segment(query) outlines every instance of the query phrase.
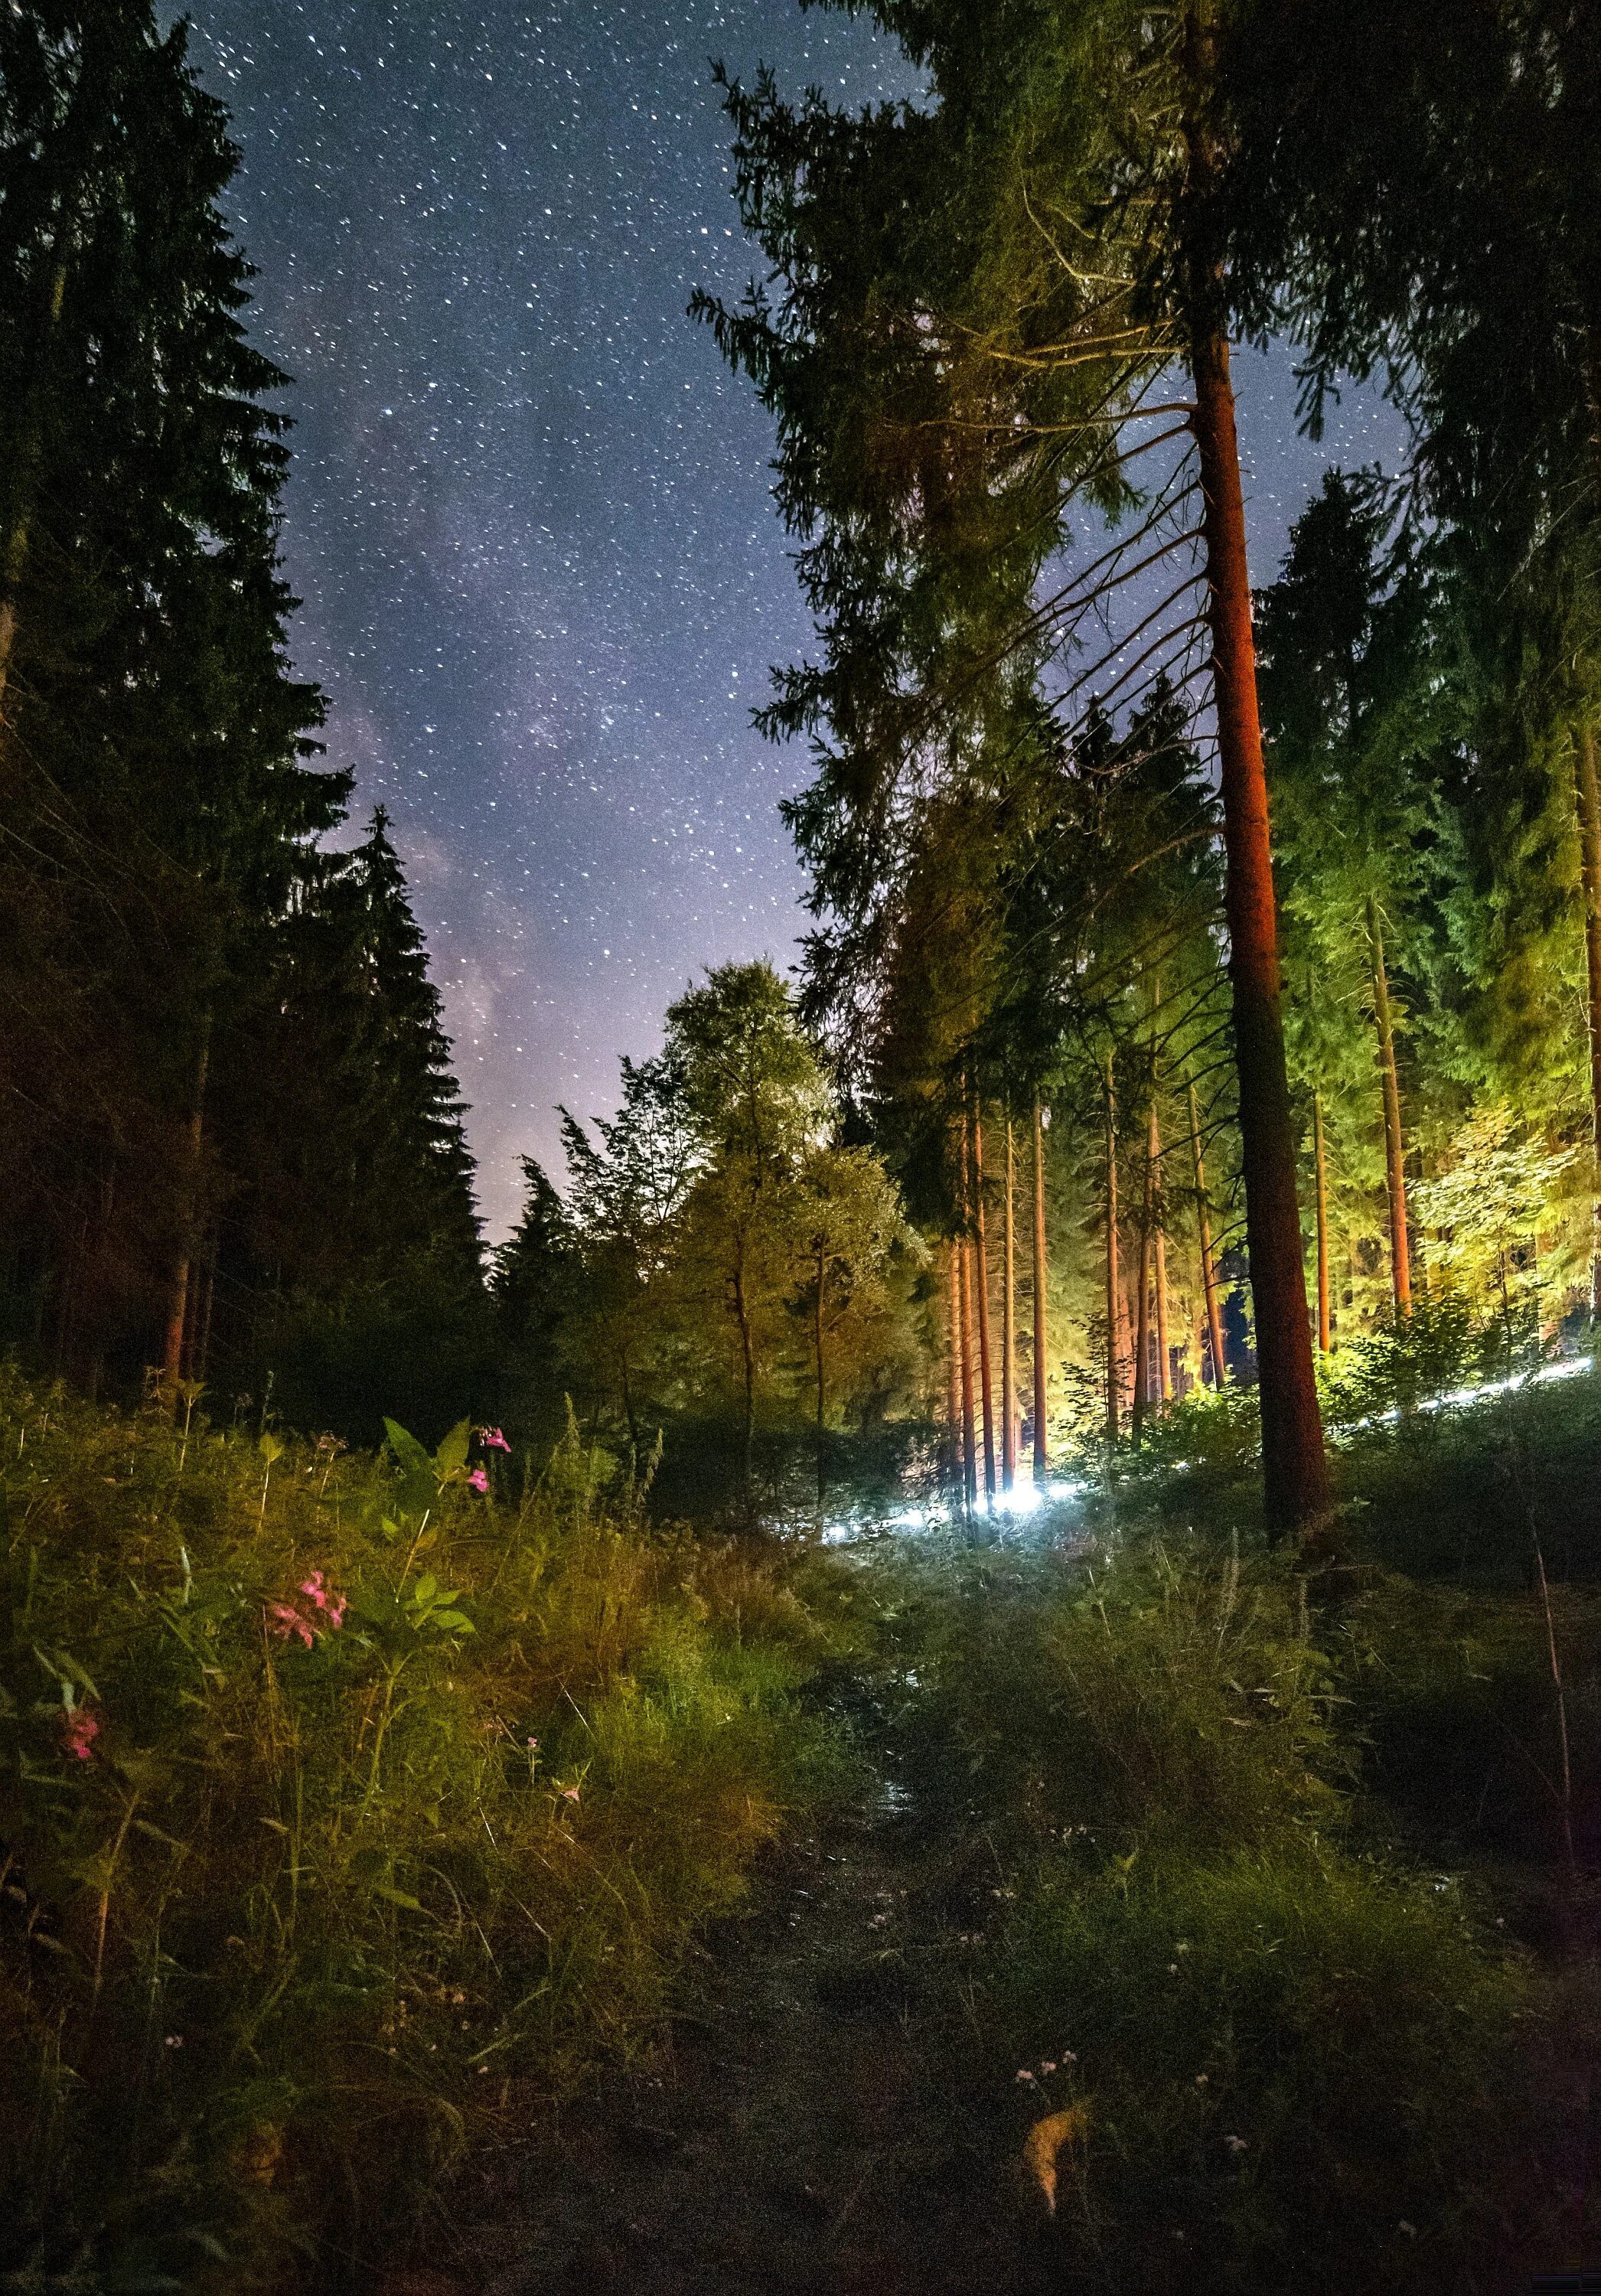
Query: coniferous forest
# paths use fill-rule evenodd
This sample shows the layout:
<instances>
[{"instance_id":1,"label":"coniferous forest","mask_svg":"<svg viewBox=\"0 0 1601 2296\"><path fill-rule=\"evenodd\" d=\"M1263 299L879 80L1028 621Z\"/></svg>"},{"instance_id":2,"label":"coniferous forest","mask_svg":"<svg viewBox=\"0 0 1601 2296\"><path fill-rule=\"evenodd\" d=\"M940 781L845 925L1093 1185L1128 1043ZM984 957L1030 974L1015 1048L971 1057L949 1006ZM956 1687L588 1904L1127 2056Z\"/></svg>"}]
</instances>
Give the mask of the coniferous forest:
<instances>
[{"instance_id":1,"label":"coniferous forest","mask_svg":"<svg viewBox=\"0 0 1601 2296\"><path fill-rule=\"evenodd\" d=\"M409 827L336 754L330 694L301 677L284 553L293 381L257 347L250 258L228 217L242 155L185 25L146 0L12 0L0 48L0 2291L497 2291L1340 2292L1601 2286L1601 42L1580 0L823 1L873 29L914 93L866 105L712 65L728 183L756 273L743 297L697 287L682 324L772 438L771 501L813 633L755 715L792 769L781 813L806 881L799 940L693 966L602 1115L560 1107L560 1169L524 1154L516 1225L487 1234L458 1061L403 860ZM1234 396L1244 349L1293 373L1282 422L1311 449L1350 394L1388 406L1406 447L1395 463L1323 462L1262 564Z\"/></svg>"}]
</instances>

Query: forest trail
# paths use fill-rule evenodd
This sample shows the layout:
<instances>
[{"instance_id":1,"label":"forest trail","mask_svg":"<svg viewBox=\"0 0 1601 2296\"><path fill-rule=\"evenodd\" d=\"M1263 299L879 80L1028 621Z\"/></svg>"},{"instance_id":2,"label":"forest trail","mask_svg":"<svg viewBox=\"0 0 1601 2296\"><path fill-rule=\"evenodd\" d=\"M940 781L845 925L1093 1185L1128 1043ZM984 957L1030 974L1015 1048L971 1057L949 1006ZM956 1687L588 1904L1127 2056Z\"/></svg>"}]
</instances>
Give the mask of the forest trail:
<instances>
[{"instance_id":1,"label":"forest trail","mask_svg":"<svg viewBox=\"0 0 1601 2296\"><path fill-rule=\"evenodd\" d=\"M879 1731L871 1780L855 1807L773 1860L749 1908L711 1939L695 1996L675 2023L669 2049L651 2070L612 2079L489 2166L456 2204L478 2222L460 2232L443 2281L396 2279L392 2295L575 2296L765 2296L771 2291L828 2296L968 2296L977 2287L1028 2292L1045 2284L1040 2226L1014 2168L1022 2123L994 2103L992 2076L963 2080L963 1943L998 1912L999 1870L985 1843L923 1813L897 1778Z\"/></svg>"}]
</instances>

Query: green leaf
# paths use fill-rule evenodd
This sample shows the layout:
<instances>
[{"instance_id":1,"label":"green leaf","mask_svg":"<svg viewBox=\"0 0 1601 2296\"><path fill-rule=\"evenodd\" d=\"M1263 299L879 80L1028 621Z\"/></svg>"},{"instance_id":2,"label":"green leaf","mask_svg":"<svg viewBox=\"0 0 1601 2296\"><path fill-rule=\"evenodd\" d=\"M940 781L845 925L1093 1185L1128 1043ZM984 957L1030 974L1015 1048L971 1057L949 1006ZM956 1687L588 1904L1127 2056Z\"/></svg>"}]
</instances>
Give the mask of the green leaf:
<instances>
[{"instance_id":1,"label":"green leaf","mask_svg":"<svg viewBox=\"0 0 1601 2296\"><path fill-rule=\"evenodd\" d=\"M453 1610L436 1610L431 1615L429 1623L439 1628L464 1634L472 1634L475 1630L470 1620L462 1612Z\"/></svg>"},{"instance_id":2,"label":"green leaf","mask_svg":"<svg viewBox=\"0 0 1601 2296\"><path fill-rule=\"evenodd\" d=\"M407 1910L425 1914L426 1908L415 1896L388 1884L376 1883L372 1886L372 1895Z\"/></svg>"},{"instance_id":3,"label":"green leaf","mask_svg":"<svg viewBox=\"0 0 1601 2296\"><path fill-rule=\"evenodd\" d=\"M283 1453L285 1447L283 1440L270 1431L262 1432L259 1439L259 1449L269 1468Z\"/></svg>"},{"instance_id":4,"label":"green leaf","mask_svg":"<svg viewBox=\"0 0 1601 2296\"><path fill-rule=\"evenodd\" d=\"M423 1475L434 1480L434 1463L420 1442L395 1422L386 1417L384 1421L387 1439L397 1461L407 1476Z\"/></svg>"},{"instance_id":5,"label":"green leaf","mask_svg":"<svg viewBox=\"0 0 1601 2296\"><path fill-rule=\"evenodd\" d=\"M455 1480L465 1471L468 1455L471 1431L471 1422L464 1419L445 1436L434 1456L432 1465L440 1482Z\"/></svg>"}]
</instances>

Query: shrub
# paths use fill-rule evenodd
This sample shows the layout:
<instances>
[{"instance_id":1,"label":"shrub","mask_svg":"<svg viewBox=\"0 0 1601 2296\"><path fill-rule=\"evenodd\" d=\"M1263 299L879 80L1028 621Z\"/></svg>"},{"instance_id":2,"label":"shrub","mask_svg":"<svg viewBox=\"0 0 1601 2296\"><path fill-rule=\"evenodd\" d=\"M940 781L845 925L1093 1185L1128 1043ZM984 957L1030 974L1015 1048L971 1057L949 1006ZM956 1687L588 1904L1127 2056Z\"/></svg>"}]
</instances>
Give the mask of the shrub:
<instances>
[{"instance_id":1,"label":"shrub","mask_svg":"<svg viewBox=\"0 0 1601 2296\"><path fill-rule=\"evenodd\" d=\"M113 1416L10 1381L0 1390L6 1544L0 1647L4 1915L0 1935L0 2272L81 2270L81 2284L270 2289L344 2276L380 2229L390 2242L424 2179L496 2116L574 2086L603 2054L645 2043L697 1924L737 1899L757 1851L827 1778L828 1747L795 1704L818 1637L770 1561L649 1529L632 1505L608 1518L576 1444L518 1508L476 1489L464 1427L430 1456L397 1429L390 1462L241 1432Z\"/></svg>"},{"instance_id":2,"label":"shrub","mask_svg":"<svg viewBox=\"0 0 1601 2296\"><path fill-rule=\"evenodd\" d=\"M1070 2284L1122 2291L1287 2289L1338 2295L1498 2286L1495 2217L1518 2162L1509 2055L1526 1998L1521 1965L1480 1948L1449 1885L1402 1878L1339 1856L1279 1849L1137 1860L1128 1870L1047 1871L1017 1919L996 1997L1014 2062L1035 2076L1018 2088L1030 2113L1078 2105L1086 2132L1061 2161L1057 2214Z\"/></svg>"}]
</instances>

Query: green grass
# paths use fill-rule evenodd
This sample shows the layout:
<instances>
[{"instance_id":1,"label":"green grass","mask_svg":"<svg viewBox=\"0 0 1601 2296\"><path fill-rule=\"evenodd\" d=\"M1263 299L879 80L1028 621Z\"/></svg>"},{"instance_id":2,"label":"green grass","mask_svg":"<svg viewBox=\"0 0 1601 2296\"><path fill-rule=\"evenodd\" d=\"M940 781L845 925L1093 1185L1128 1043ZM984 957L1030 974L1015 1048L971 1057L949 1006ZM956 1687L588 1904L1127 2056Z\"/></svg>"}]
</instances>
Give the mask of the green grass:
<instances>
[{"instance_id":1,"label":"green grass","mask_svg":"<svg viewBox=\"0 0 1601 2296\"><path fill-rule=\"evenodd\" d=\"M1170 1493L1121 1485L1078 1557L988 1554L904 1565L880 1584L879 1632L890 1715L925 1807L956 1813L948 1853L973 1874L948 2014L952 2082L984 2089L1022 2158L1028 2128L1050 2114L1080 2113L1059 2158L1055 2216L1042 2231L1062 2286L1126 2296L1170 2290L1340 2296L1516 2288L1534 2267L1572 2262L1586 2071L1601 2030L1601 1989L1582 1930L1567 1921L1555 1796L1556 1720L1542 1607L1509 1565L1494 1583L1405 1578L1359 1546L1356 1596L1320 1609L1289 1553L1224 1530L1217 1515L1194 1530L1161 1519ZM1601 1763L1601 1611L1585 1588L1556 1587L1552 1602L1567 1681L1581 1859ZM1419 1471L1400 1439L1359 1462L1375 1493L1392 1474L1410 1492ZM1574 1395L1558 1456L1572 1462L1591 1405ZM1383 1538L1407 1546L1406 1496L1389 1494ZM1497 1433L1476 1425L1442 1433L1441 1446L1490 1447Z\"/></svg>"},{"instance_id":2,"label":"green grass","mask_svg":"<svg viewBox=\"0 0 1601 2296\"><path fill-rule=\"evenodd\" d=\"M237 1432L103 1413L8 1379L0 1391L4 1574L0 1586L0 2285L259 2290L349 2284L359 2260L394 2244L431 2181L476 2137L582 2082L598 2062L649 2044L698 1926L739 1900L758 1853L837 1778L839 1751L797 1701L819 1651L819 1632L772 1562L746 1547L649 1529L637 1508L598 1505L587 1462L571 1444L520 1505L467 1488L461 1447L405 1465Z\"/></svg>"}]
</instances>

